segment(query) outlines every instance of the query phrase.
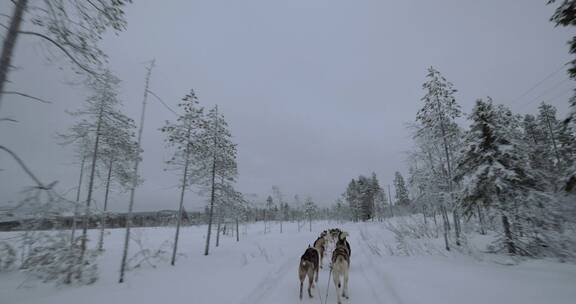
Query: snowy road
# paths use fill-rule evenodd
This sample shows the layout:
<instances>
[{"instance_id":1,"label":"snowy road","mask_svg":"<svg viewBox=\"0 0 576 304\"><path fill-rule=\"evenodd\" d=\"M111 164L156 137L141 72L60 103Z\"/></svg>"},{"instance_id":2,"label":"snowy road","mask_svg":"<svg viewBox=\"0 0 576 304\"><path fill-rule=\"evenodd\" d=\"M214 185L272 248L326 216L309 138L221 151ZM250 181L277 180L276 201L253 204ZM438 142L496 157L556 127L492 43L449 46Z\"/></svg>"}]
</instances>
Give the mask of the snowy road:
<instances>
[{"instance_id":1,"label":"snowy road","mask_svg":"<svg viewBox=\"0 0 576 304\"><path fill-rule=\"evenodd\" d=\"M238 244L231 236L222 237L221 246L213 249L209 257L202 256L205 227L188 227L183 230L181 247L183 255L179 257L176 267L170 267L168 261L159 261L156 268L146 267L130 272L126 284L116 284L122 232L114 229L106 239L107 252L101 257L100 280L92 286L57 288L47 285L27 283L18 288L26 278L19 272L0 274L0 303L21 304L57 304L72 303L93 304L136 303L140 304L177 303L231 303L248 304L271 303L299 303L297 271L300 256L321 230L336 227L335 223L316 223L312 232L297 232L296 224L285 224L285 232L280 235L275 226L272 233L263 234L261 224L250 225ZM514 266L507 266L486 262L481 262L465 256L391 256L387 246L395 246L393 235L378 223L346 224L342 227L349 232L352 251L349 289L351 298L343 303L424 304L443 303L471 304L504 303L538 304L543 303L572 304L576 296L576 266L548 261L533 261ZM326 289L330 288L327 303L336 303L335 288L331 281L328 288L330 251L329 249L312 300L305 296L301 303L321 303L320 298L325 301ZM148 248L154 249L173 236L173 228L146 228L140 233L143 244Z\"/></svg>"}]
</instances>

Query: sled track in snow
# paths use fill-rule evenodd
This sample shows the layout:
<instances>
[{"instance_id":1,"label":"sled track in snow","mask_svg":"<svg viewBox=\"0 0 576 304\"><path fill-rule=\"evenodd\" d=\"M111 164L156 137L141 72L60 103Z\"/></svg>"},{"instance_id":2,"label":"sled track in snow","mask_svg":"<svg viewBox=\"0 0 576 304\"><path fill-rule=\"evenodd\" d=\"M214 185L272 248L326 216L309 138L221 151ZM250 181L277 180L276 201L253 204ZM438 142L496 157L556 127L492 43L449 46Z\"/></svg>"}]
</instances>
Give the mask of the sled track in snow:
<instances>
[{"instance_id":1,"label":"sled track in snow","mask_svg":"<svg viewBox=\"0 0 576 304\"><path fill-rule=\"evenodd\" d=\"M293 268L295 259L287 258L281 265L278 269L272 272L268 273L256 286L240 303L243 304L247 304L268 303L263 300L271 293L276 289L281 282L283 277L289 273L294 274L294 272L289 269Z\"/></svg>"},{"instance_id":2,"label":"sled track in snow","mask_svg":"<svg viewBox=\"0 0 576 304\"><path fill-rule=\"evenodd\" d=\"M404 301L400 297L396 291L389 277L386 275L378 264L373 261L373 256L383 257L382 256L380 249L376 244L370 242L371 238L368 236L368 232L363 228L359 228L360 240L356 243L364 247L360 251L365 258L364 260L368 263L367 267L362 267L362 273L364 277L370 286L370 287L377 295L379 294L374 288L371 284L366 272L364 269L366 268L377 278L382 282L385 288L385 292L389 297L394 302L398 304L404 304ZM379 295L377 299L380 299ZM382 303L386 302L380 301Z\"/></svg>"}]
</instances>

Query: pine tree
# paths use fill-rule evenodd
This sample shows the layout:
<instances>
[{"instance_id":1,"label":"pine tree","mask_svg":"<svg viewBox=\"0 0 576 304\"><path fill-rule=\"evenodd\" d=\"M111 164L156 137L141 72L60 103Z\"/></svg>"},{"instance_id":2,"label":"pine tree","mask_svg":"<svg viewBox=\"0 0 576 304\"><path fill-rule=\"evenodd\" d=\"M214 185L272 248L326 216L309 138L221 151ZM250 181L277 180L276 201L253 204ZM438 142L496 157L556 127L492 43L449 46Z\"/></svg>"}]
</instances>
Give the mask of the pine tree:
<instances>
[{"instance_id":1,"label":"pine tree","mask_svg":"<svg viewBox=\"0 0 576 304\"><path fill-rule=\"evenodd\" d=\"M441 170L442 166L442 155L441 150L438 145L429 132L427 132L418 125L414 125L410 127L414 133L413 138L417 149L410 151L408 159L410 164L408 184L410 188L410 192L414 197L414 203L424 209L429 210L435 215L437 210L442 210L444 195L446 187L444 170Z\"/></svg>"},{"instance_id":2,"label":"pine tree","mask_svg":"<svg viewBox=\"0 0 576 304\"><path fill-rule=\"evenodd\" d=\"M558 26L568 27L576 25L576 0L563 0L561 4L556 9L553 15L549 20L553 22ZM563 188L568 192L576 192L576 164L566 165L566 172L563 179L564 183ZM570 112L564 123L568 129L572 129L572 136L576 131L576 94L569 99ZM571 66L568 71L569 74L572 79L576 79L576 59L574 59L570 62ZM573 36L569 42L571 54L576 54L576 36ZM555 3L557 0L549 0L547 4Z\"/></svg>"},{"instance_id":3,"label":"pine tree","mask_svg":"<svg viewBox=\"0 0 576 304\"><path fill-rule=\"evenodd\" d=\"M410 201L408 191L403 177L400 172L396 171L394 181L395 193L396 205L400 206L407 207L410 205Z\"/></svg>"},{"instance_id":4,"label":"pine tree","mask_svg":"<svg viewBox=\"0 0 576 304\"><path fill-rule=\"evenodd\" d=\"M182 110L182 114L177 118L176 122L171 122L167 121L161 131L166 134L166 142L169 147L175 148L175 152L167 163L171 169L180 170L182 173L180 188L180 195L175 236L172 255L171 265L175 264L180 229L183 210L184 197L187 189L193 181L190 161L192 161L197 150L197 146L196 137L206 123L203 116L203 108L199 107L198 99L192 89L182 100L179 106Z\"/></svg>"},{"instance_id":5,"label":"pine tree","mask_svg":"<svg viewBox=\"0 0 576 304\"><path fill-rule=\"evenodd\" d=\"M372 204L371 208L372 210L371 214L372 218L377 217L380 222L382 219L387 201L385 197L382 189L380 185L377 177L374 171L371 176L370 183L370 193Z\"/></svg>"},{"instance_id":6,"label":"pine tree","mask_svg":"<svg viewBox=\"0 0 576 304\"><path fill-rule=\"evenodd\" d=\"M522 131L523 129L522 139L525 145L528 154L530 166L535 174L542 183L546 185L546 188L552 190L554 187L554 172L553 157L549 154L550 150L546 143L547 142L545 129L542 128L535 116L530 114L526 114L523 119L522 124Z\"/></svg>"},{"instance_id":7,"label":"pine tree","mask_svg":"<svg viewBox=\"0 0 576 304\"><path fill-rule=\"evenodd\" d=\"M133 141L133 133L129 130L133 129L133 121L118 110L120 103L117 92L120 80L108 70L103 76L89 79L87 84L94 94L86 100L86 105L81 110L71 113L71 116L83 118L73 125L69 134L61 135L70 142L90 143L91 148L84 148L89 154L90 163L87 195L82 225L81 253L86 250L88 223L93 199L95 179L102 160L109 165L109 158L111 154L122 153L124 157L131 159L138 157L138 152Z\"/></svg>"},{"instance_id":8,"label":"pine tree","mask_svg":"<svg viewBox=\"0 0 576 304\"><path fill-rule=\"evenodd\" d=\"M103 206L100 223L100 235L98 245L98 250L103 250L104 240L104 232L106 224L106 213L108 209L109 196L113 182L118 185L122 189L129 189L130 183L134 178L138 179L132 170L132 165L136 158L140 158L140 152L136 142L134 133L135 125L133 119L124 118L125 123L121 124L106 125L102 130L102 142L100 146L99 158L102 166L102 170L97 170L97 175L105 184L105 192Z\"/></svg>"},{"instance_id":9,"label":"pine tree","mask_svg":"<svg viewBox=\"0 0 576 304\"><path fill-rule=\"evenodd\" d=\"M425 136L443 150L443 156L440 160L441 167L441 171L445 172L444 176L445 186L445 193L447 194L449 203L452 207L456 240L456 244L460 245L460 228L458 211L452 197L454 189L453 180L453 162L459 142L460 130L455 120L462 115L460 107L456 102L454 95L457 92L452 83L448 81L435 68L431 67L428 70L427 81L422 85L426 93L422 99L424 106L418 111L416 119L421 125L420 136ZM445 231L449 229L449 225L448 216L444 205L442 203L440 206L443 215ZM445 236L445 241L448 250L448 243Z\"/></svg>"},{"instance_id":10,"label":"pine tree","mask_svg":"<svg viewBox=\"0 0 576 304\"><path fill-rule=\"evenodd\" d=\"M360 175L357 180L356 185L357 189L356 190L358 197L357 207L359 211L359 216L360 220L365 221L369 220L371 218L373 210L373 197L371 192L372 190L371 180L364 176Z\"/></svg>"},{"instance_id":11,"label":"pine tree","mask_svg":"<svg viewBox=\"0 0 576 304\"><path fill-rule=\"evenodd\" d=\"M273 199L272 196L269 195L266 200L266 203L264 211L264 219L265 229L264 233L267 233L268 229L268 220L272 220L272 216L274 205Z\"/></svg>"},{"instance_id":12,"label":"pine tree","mask_svg":"<svg viewBox=\"0 0 576 304\"><path fill-rule=\"evenodd\" d=\"M313 217L317 214L318 209L312 198L308 196L305 201L304 206L304 211L309 221L309 231L312 232L312 221Z\"/></svg>"},{"instance_id":13,"label":"pine tree","mask_svg":"<svg viewBox=\"0 0 576 304\"><path fill-rule=\"evenodd\" d=\"M360 219L361 209L359 188L355 179L352 179L348 185L345 195L346 200L348 203L352 212L354 221L359 221Z\"/></svg>"},{"instance_id":14,"label":"pine tree","mask_svg":"<svg viewBox=\"0 0 576 304\"><path fill-rule=\"evenodd\" d=\"M228 182L234 182L237 175L236 152L236 145L232 141L232 136L223 115L218 112L218 107L216 106L209 110L206 116L208 123L203 131L199 135L198 139L199 147L197 155L194 160L195 169L192 171L197 175L196 179L205 186L210 189L210 207L208 223L208 229L204 254L209 255L209 249L214 211L214 206L218 199L218 188L222 185L221 181Z\"/></svg>"},{"instance_id":15,"label":"pine tree","mask_svg":"<svg viewBox=\"0 0 576 304\"><path fill-rule=\"evenodd\" d=\"M294 197L294 202L295 210L297 221L298 232L300 232L302 227L300 222L302 221L303 209L303 205L300 199L300 196L296 194Z\"/></svg>"},{"instance_id":16,"label":"pine tree","mask_svg":"<svg viewBox=\"0 0 576 304\"><path fill-rule=\"evenodd\" d=\"M545 145L548 149L550 158L554 159L553 164L555 168L561 167L562 163L559 152L558 147L557 131L559 124L558 120L556 118L556 109L552 106L543 102L539 106L538 122L541 129L545 135L544 137Z\"/></svg>"},{"instance_id":17,"label":"pine tree","mask_svg":"<svg viewBox=\"0 0 576 304\"><path fill-rule=\"evenodd\" d=\"M549 20L553 22L558 26L564 26L564 27L576 25L576 0L563 0L559 7L558 6L553 15ZM576 58L570 62L571 66L569 70L569 74L571 78L576 79ZM576 36L574 36L569 42L571 54L576 54ZM547 4L551 4L556 2L556 0L548 0Z\"/></svg>"},{"instance_id":18,"label":"pine tree","mask_svg":"<svg viewBox=\"0 0 576 304\"><path fill-rule=\"evenodd\" d=\"M284 199L283 195L278 186L273 186L272 189L273 194L280 207L278 211L279 213L277 219L279 219L280 223L280 233L284 232L283 231L283 222L286 218L285 217L285 210Z\"/></svg>"},{"instance_id":19,"label":"pine tree","mask_svg":"<svg viewBox=\"0 0 576 304\"><path fill-rule=\"evenodd\" d=\"M496 209L500 217L503 230L503 237L499 241L506 249L509 254L524 254L518 239L518 231L513 231L517 227L512 223L519 220L519 214L518 207L522 200L534 185L534 181L525 170L526 162L514 141L510 120L505 111L494 106L489 98L488 101L478 100L470 117L471 122L470 131L466 134L464 151L458 162L458 174L455 178L463 184L460 196L462 200L461 206L466 215L472 214L479 207Z\"/></svg>"}]
</instances>

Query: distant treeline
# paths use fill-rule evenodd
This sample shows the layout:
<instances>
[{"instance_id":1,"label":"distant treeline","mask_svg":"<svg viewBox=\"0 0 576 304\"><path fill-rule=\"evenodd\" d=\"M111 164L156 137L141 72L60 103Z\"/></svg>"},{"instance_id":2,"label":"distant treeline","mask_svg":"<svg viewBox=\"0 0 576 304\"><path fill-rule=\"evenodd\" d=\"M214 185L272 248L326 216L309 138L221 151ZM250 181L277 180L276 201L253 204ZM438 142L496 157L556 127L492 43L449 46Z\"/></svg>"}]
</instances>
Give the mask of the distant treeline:
<instances>
[{"instance_id":1,"label":"distant treeline","mask_svg":"<svg viewBox=\"0 0 576 304\"><path fill-rule=\"evenodd\" d=\"M30 229L38 230L71 229L74 222L74 216L54 216L41 219L36 219L0 220L0 231L20 231ZM176 223L178 211L163 210L162 211L144 212L136 212L132 214L132 225L138 227L151 227L170 226ZM103 216L97 213L89 217L88 224L89 229L101 227L102 222L105 228L121 228L126 227L126 221L127 213L110 213ZM186 212L182 214L182 223L186 225L206 224L206 215L201 212ZM84 219L81 217L76 217L76 226L81 227Z\"/></svg>"}]
</instances>

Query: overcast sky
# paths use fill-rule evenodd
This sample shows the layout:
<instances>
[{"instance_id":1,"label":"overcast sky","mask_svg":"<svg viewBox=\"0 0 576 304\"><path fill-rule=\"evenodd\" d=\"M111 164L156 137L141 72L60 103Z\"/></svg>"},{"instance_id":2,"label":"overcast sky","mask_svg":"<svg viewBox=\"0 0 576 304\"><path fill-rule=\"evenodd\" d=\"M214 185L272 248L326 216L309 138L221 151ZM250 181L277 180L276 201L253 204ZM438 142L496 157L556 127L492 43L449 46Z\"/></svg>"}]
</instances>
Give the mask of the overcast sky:
<instances>
[{"instance_id":1,"label":"overcast sky","mask_svg":"<svg viewBox=\"0 0 576 304\"><path fill-rule=\"evenodd\" d=\"M117 35L108 35L102 42L103 49L110 55L110 69L123 80L121 94L125 111L134 118L139 117L144 81L144 62L156 57L157 65L152 74L151 89L173 108L191 88L195 89L202 104L209 107L217 103L228 120L238 148L239 177L237 187L241 192L267 195L276 184L291 198L295 194L310 195L319 203L330 204L344 191L349 179L375 171L384 185L391 183L395 170L406 172L405 152L412 144L405 124L412 122L420 106L427 66L435 66L458 88L457 100L468 113L476 98L491 95L496 102L510 105L518 113L534 112L539 101L545 100L558 107L561 115L565 114L572 84L561 66L570 59L566 42L575 33L555 27L548 20L554 9L543 0L444 0L440 1L324 0L225 0L138 0L127 8L128 30ZM78 109L88 93L83 87L67 84L76 79L65 60L49 63L44 58L48 52L58 54L57 50L45 47L32 37L19 37L14 64L20 69L10 74L10 88L52 100L50 106L11 96L5 96L0 116L17 118L20 123L0 125L0 142L12 148L46 181L59 180L59 190L74 189L79 169L70 148L57 146L55 136L72 123L65 111ZM151 98L144 133L144 160L141 168L145 183L137 192L136 210L175 209L177 205L176 175L163 171L169 152L158 129L174 115ZM31 183L4 154L0 156L0 205L17 200L20 190ZM206 200L190 194L185 204L188 210L202 208ZM114 194L113 210L126 210L126 195ZM1 1L1 13L11 13L10 1Z\"/></svg>"}]
</instances>

